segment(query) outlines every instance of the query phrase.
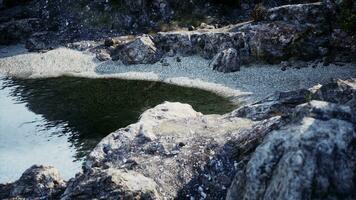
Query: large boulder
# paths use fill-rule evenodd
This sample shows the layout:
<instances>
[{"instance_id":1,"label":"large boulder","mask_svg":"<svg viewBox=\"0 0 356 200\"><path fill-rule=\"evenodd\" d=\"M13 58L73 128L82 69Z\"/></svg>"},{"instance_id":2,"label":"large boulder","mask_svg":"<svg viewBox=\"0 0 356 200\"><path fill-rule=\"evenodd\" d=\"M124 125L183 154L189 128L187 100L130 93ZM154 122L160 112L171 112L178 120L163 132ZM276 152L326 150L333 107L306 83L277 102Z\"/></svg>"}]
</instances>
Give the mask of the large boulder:
<instances>
[{"instance_id":1,"label":"large boulder","mask_svg":"<svg viewBox=\"0 0 356 200\"><path fill-rule=\"evenodd\" d=\"M42 166L38 166L34 165L23 173L19 180L13 183L5 184L0 184L0 199L10 199L12 198L17 199L21 198L28 199L58 199L61 194L64 190L66 186L66 182L60 177L58 170L52 167Z\"/></svg>"},{"instance_id":2,"label":"large boulder","mask_svg":"<svg viewBox=\"0 0 356 200\"><path fill-rule=\"evenodd\" d=\"M221 72L227 73L228 72L235 72L240 70L240 60L239 55L236 49L232 48L228 48L220 52L215 56L210 64L214 70Z\"/></svg>"},{"instance_id":3,"label":"large boulder","mask_svg":"<svg viewBox=\"0 0 356 200\"><path fill-rule=\"evenodd\" d=\"M312 101L309 103L299 105L294 112L290 114L290 121L283 126L278 130L272 131L257 148L246 165L239 170L231 186L227 195L227 200L238 199L342 199L354 199L356 196L355 183L356 155L354 142L356 138L355 128L352 121L352 117L353 113L349 107L339 105L326 102L316 101Z\"/></svg>"},{"instance_id":4,"label":"large boulder","mask_svg":"<svg viewBox=\"0 0 356 200\"><path fill-rule=\"evenodd\" d=\"M118 47L118 58L125 64L151 64L157 62L161 58L161 54L159 50L160 49L157 49L154 43L149 36L143 36L137 38L133 41L123 45L123 46Z\"/></svg>"},{"instance_id":5,"label":"large boulder","mask_svg":"<svg viewBox=\"0 0 356 200\"><path fill-rule=\"evenodd\" d=\"M192 107L186 104L166 102L144 112L137 123L121 129L111 134L101 141L90 154L85 165L85 171L99 170L100 171L111 169L128 171L129 173L140 174L154 181L157 185L159 195L168 199L179 198L177 199L196 198L210 196L213 198L220 198L224 196L227 188L230 184L232 180L234 172L234 163L230 160L231 154L229 148L222 150L226 137L240 133L238 131L231 133L235 130L243 130L251 126L250 120L236 119L226 119L221 116L205 116L193 110ZM76 185L84 185L90 179L91 173L83 173L87 178L75 178ZM72 187L70 183L67 190L71 190Z\"/></svg>"}]
</instances>

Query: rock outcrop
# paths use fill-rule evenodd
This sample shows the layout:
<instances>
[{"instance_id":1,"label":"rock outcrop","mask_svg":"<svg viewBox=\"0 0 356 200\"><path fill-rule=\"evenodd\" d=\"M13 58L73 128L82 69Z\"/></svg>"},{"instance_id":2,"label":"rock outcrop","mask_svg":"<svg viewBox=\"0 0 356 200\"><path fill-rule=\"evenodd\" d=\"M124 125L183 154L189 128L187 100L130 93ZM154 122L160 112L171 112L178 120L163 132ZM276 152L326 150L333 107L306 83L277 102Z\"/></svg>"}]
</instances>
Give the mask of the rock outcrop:
<instances>
[{"instance_id":1,"label":"rock outcrop","mask_svg":"<svg viewBox=\"0 0 356 200\"><path fill-rule=\"evenodd\" d=\"M23 173L19 180L13 183L2 185L4 184L0 184L0 199L53 199L58 199L64 191L66 187L66 183L60 176L58 170L52 167L38 166L34 165Z\"/></svg>"},{"instance_id":2,"label":"rock outcrop","mask_svg":"<svg viewBox=\"0 0 356 200\"><path fill-rule=\"evenodd\" d=\"M54 173L38 176L45 173L31 173L39 167L28 169L21 179L12 184L0 185L1 198L24 197L33 198L60 195L62 199L86 199L90 198L107 199L194 199L339 199L354 199L356 195L355 171L356 167L355 146L356 137L355 126L355 80L334 80L330 83L303 90L276 93L257 103L243 106L231 113L224 115L203 115L195 111L188 104L172 103L166 102L144 112L138 122L112 133L102 140L90 154L84 166L83 171L70 180L67 185ZM24 177L51 177L45 179ZM42 183L45 187L39 187Z\"/></svg>"},{"instance_id":3,"label":"rock outcrop","mask_svg":"<svg viewBox=\"0 0 356 200\"><path fill-rule=\"evenodd\" d=\"M210 60L220 52L230 48L235 48L242 64L247 64L254 62L278 63L288 60L301 60L324 59L326 64L334 61L349 62L355 59L356 47L353 34L348 33L343 25L339 23L345 3L335 3L328 1L313 3L309 1L277 1L275 7L265 8L259 19L238 24L225 26L212 26L205 23L196 30L190 31L183 28L178 31L154 33L151 37L137 37L134 41L130 41L123 47L123 51L117 50L112 52L111 57L115 60L120 59L126 64L154 63L158 61L160 56L176 54L189 55L196 54ZM166 19L168 24L174 14L172 7L178 7L177 3L166 0L160 0L150 1L141 0L137 1L95 1L84 3L85 6L77 17L78 2L61 3L40 1L37 6L33 6L36 14L30 14L31 18L25 18L21 15L14 21L6 18L3 24L0 17L0 37L4 37L0 42L4 44L28 38L34 31L47 32L47 38L38 38L45 42L36 41L35 44L41 45L29 45L31 49L48 48L49 44L46 40L59 41L63 43L70 43L77 38L83 39L92 38L105 38L112 36L133 34L125 30L131 30L135 32L153 32L146 29L150 26L152 30ZM21 20L38 19L42 24L37 28L27 25L18 26ZM241 8L244 7L246 11L251 9L253 3L241 2ZM185 1L180 3L180 9L191 6L195 7L201 5L193 5ZM288 3L305 3L301 4L284 5ZM34 43L32 36L28 43ZM207 7L213 7L217 5L213 3ZM55 27L46 27L50 23ZM97 33L98 29L106 33ZM354 7L352 1L350 10ZM108 46L106 50L113 51ZM121 12L115 12L117 8ZM123 32L114 31L118 29ZM263 2L269 6L268 2ZM10 27L18 27L14 29Z\"/></svg>"},{"instance_id":4,"label":"rock outcrop","mask_svg":"<svg viewBox=\"0 0 356 200\"><path fill-rule=\"evenodd\" d=\"M173 198L183 194L189 195L181 198L189 198L192 194L186 190L195 189L197 192L202 185L197 185L181 190L195 176L203 177L212 175L202 173L206 163L210 160L212 169L217 175L220 170L230 174L233 167L233 163L225 157L213 159L223 145L228 134L229 136L229 130L243 129L251 126L249 120L241 120L237 119L231 120L225 119L219 116L205 116L193 110L191 106L184 104L167 102L143 113L139 122L119 130L105 138L90 154L85 166L85 170L90 171L94 170L113 169L126 170L130 172L140 173L156 183L158 187L158 192L162 198ZM212 188L207 192L201 192L214 194L214 191L220 194L223 193L223 187L228 188L231 178L220 172L219 179L211 180ZM84 172L84 176L89 176L89 175ZM200 195L200 193L192 195Z\"/></svg>"},{"instance_id":5,"label":"rock outcrop","mask_svg":"<svg viewBox=\"0 0 356 200\"><path fill-rule=\"evenodd\" d=\"M352 114L351 108L330 103L318 101L311 101L311 102L299 105L291 115L291 121L283 126L278 130L272 131L256 149L251 158L243 169L238 171L234 181L231 186L227 195L227 200L238 199L352 199L356 197L354 177L355 177L355 147L354 143L356 138L355 128L352 119Z\"/></svg>"}]
</instances>

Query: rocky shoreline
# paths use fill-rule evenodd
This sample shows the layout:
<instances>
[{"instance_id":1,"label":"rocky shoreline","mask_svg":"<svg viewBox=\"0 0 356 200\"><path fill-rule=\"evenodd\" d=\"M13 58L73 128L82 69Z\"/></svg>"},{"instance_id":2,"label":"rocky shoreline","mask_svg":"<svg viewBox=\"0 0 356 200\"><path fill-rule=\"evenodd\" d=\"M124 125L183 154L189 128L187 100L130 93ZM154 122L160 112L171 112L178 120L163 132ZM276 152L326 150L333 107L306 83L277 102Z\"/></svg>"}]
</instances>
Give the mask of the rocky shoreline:
<instances>
[{"instance_id":1,"label":"rocky shoreline","mask_svg":"<svg viewBox=\"0 0 356 200\"><path fill-rule=\"evenodd\" d=\"M31 53L20 51L17 56L8 52L0 53L0 74L30 78L65 75L93 77L138 77L183 84L195 87L200 84L207 88L224 89L237 97L253 92L254 98L233 112L222 115L202 115L186 104L166 102L144 112L138 122L118 130L104 138L89 155L81 172L68 181L63 180L55 168L44 166L32 166L14 183L0 184L0 199L221 199L356 199L356 126L356 90L355 67L356 43L352 25L348 24L353 15L356 5L351 1L294 1L289 5L283 1L276 1L276 6L263 1L257 5L243 1L236 10L223 18L221 14L229 3L217 6L214 0L208 5L182 1L182 9L171 0L137 1L84 1L60 3L49 1L14 1L0 1L0 38L0 44L24 42ZM148 28L157 28L162 21L171 23L177 17L182 17L183 9L201 10L205 14L211 12L217 25L202 23L197 27L191 25L163 32L158 29L147 35ZM328 75L345 79L325 80ZM271 84L255 83L259 80L270 81ZM233 15L237 11L243 11L239 18ZM290 75L293 69L301 71L295 75ZM282 87L292 90L279 93ZM252 15L252 20L248 21L247 15ZM345 9L350 15L344 16ZM187 69L191 65L199 66ZM93 21L96 16L100 21ZM274 64L270 69L267 64ZM80 13L74 17L79 8ZM319 82L324 83L310 87Z\"/></svg>"},{"instance_id":2,"label":"rocky shoreline","mask_svg":"<svg viewBox=\"0 0 356 200\"><path fill-rule=\"evenodd\" d=\"M51 167L34 166L27 170L17 182L0 186L0 198L32 198L49 199L54 198L69 199L115 199L119 198L130 199L224 199L259 198L276 199L317 199L321 198L348 199L355 198L354 168L356 163L355 152L356 131L355 133L356 80L335 80L327 85L294 91L276 93L257 103L244 106L226 115L203 115L194 111L190 105L166 102L144 112L138 122L115 132L104 138L90 154L84 166L83 171L67 182L60 178L57 171Z\"/></svg>"}]
</instances>

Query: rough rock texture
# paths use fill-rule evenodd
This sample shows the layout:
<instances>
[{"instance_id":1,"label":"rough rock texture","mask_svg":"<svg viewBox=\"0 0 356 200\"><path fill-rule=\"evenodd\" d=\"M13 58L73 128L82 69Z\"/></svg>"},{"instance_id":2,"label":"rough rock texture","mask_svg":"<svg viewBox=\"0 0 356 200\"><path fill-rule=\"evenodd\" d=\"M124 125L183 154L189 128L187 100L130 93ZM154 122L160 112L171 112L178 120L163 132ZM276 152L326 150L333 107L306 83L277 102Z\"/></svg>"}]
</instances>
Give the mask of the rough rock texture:
<instances>
[{"instance_id":1,"label":"rough rock texture","mask_svg":"<svg viewBox=\"0 0 356 200\"><path fill-rule=\"evenodd\" d=\"M210 64L211 67L212 65L213 70L216 70L220 72L232 72L239 71L240 69L240 59L237 51L235 50L237 49L230 48L228 49L226 49L220 52L215 56Z\"/></svg>"},{"instance_id":2,"label":"rough rock texture","mask_svg":"<svg viewBox=\"0 0 356 200\"><path fill-rule=\"evenodd\" d=\"M61 199L86 199L90 198L105 199L255 199L355 199L356 195L355 171L356 167L355 130L355 80L334 80L330 83L303 90L276 93L257 103L243 106L231 113L224 115L203 115L195 111L187 104L166 102L144 112L137 123L118 130L104 138L90 154L82 172L70 180L65 190L61 195ZM4 198L22 196L19 194L9 195L14 185L24 185L22 178L14 184L0 186L1 194L5 194ZM25 190L30 192L34 189L26 184Z\"/></svg>"},{"instance_id":3,"label":"rough rock texture","mask_svg":"<svg viewBox=\"0 0 356 200\"><path fill-rule=\"evenodd\" d=\"M320 3L310 3L312 4L288 5L269 9L266 13L264 20L257 22L249 22L213 30L184 31L170 32L163 32L153 35L153 40L157 47L161 49L165 52L175 52L184 55L198 54L205 58L210 59L219 52L229 48L235 48L242 64L247 64L253 62L259 61L271 63L277 63L289 59L308 60L330 56L331 52L334 60L340 53L345 54L344 52L356 52L355 44L352 39L348 39L341 43L334 40L339 37L332 34L346 35L341 38L347 38L347 34L338 29L331 33L332 26L328 22L331 18L324 4ZM342 47L340 49L339 43Z\"/></svg>"},{"instance_id":4,"label":"rough rock texture","mask_svg":"<svg viewBox=\"0 0 356 200\"><path fill-rule=\"evenodd\" d=\"M42 48L49 49L56 45L49 43L71 43L77 39L85 39L90 38L99 39L126 34L156 32L157 27L164 26L173 22L186 19L185 12L196 9L209 15L209 24L203 22L198 30L190 31L182 27L178 31L159 33L152 35L152 42L141 42L140 36L130 47L130 55L119 56L117 51L113 51L111 56L114 60L122 58L124 63L133 64L157 62L158 58L148 58L149 62L141 57L143 52L138 48L148 45L154 47L161 52L171 55L178 53L184 55L198 54L207 59L211 59L218 53L229 48L235 48L242 64L248 64L252 62L258 62L277 63L288 60L301 60L324 59L326 64L333 61L349 62L355 60L356 46L353 34L345 31L340 19L343 15L344 3L329 1L314 3L310 1L261 1L268 8L259 21L247 21L248 18L244 17L244 23L237 24L235 20L227 20L234 25L224 26L212 23L215 19L210 19L214 9L222 13L228 13L225 6L231 7L239 16L249 15L257 2L241 1L234 3L230 1L222 1L194 2L186 0L177 2L169 0L105 1L73 1L65 0L60 2L40 0L25 3L18 2L6 7L0 15L0 28L3 32L0 36L0 43L5 44L22 40L37 31L44 33L45 37L31 37L28 43L31 50L37 51ZM31 19L37 19L41 25L36 28L15 25L22 21ZM348 22L348 17L345 23L352 28L352 22ZM350 8L353 14L354 3L351 2ZM188 18L194 20L196 16L189 16ZM216 19L226 20L225 18L217 17ZM24 12L30 9L34 12ZM132 56L138 56L137 61ZM113 43L107 47L108 51ZM193 24L187 24L189 28ZM233 19L239 18L235 15Z\"/></svg>"},{"instance_id":5,"label":"rough rock texture","mask_svg":"<svg viewBox=\"0 0 356 200\"><path fill-rule=\"evenodd\" d=\"M226 173L232 173L233 163L228 157L221 156L214 159L214 157L220 150L231 130L243 129L251 125L249 120L230 119L225 119L219 116L204 116L200 113L195 112L188 104L170 103L166 102L151 109L142 114L139 122L119 130L102 140L92 152L89 156L85 166L86 170L118 169L123 170L134 171L143 175L154 181L158 186L158 191L161 197L173 198L179 195L186 194L185 199L192 195L196 196L209 194L214 195L221 196L229 185L231 181L231 176L227 176ZM194 177L204 177L216 175L215 180L210 180L211 187L209 191L205 191L210 185L201 186L201 184L196 185L182 189ZM203 173L204 168L208 160L210 160L212 175L208 173ZM199 193L193 194L187 190L194 190ZM203 191L199 192L199 187L204 187Z\"/></svg>"},{"instance_id":6,"label":"rough rock texture","mask_svg":"<svg viewBox=\"0 0 356 200\"><path fill-rule=\"evenodd\" d=\"M30 18L26 19L21 19L4 23L0 24L0 44L9 44L14 42L15 41L22 41L38 30L40 26L40 22L39 19L35 18Z\"/></svg>"},{"instance_id":7,"label":"rough rock texture","mask_svg":"<svg viewBox=\"0 0 356 200\"><path fill-rule=\"evenodd\" d=\"M89 171L84 174L77 175L76 178L69 181L68 186L61 198L62 200L77 199L113 199L111 200L120 199L126 199L130 200L139 199L146 200L161 199L156 190L157 186L154 181L146 177L141 174L131 171L127 172L121 170L109 169L107 170L93 170Z\"/></svg>"},{"instance_id":8,"label":"rough rock texture","mask_svg":"<svg viewBox=\"0 0 356 200\"><path fill-rule=\"evenodd\" d=\"M230 115L239 117L248 118L254 120L258 120L267 119L274 116L288 116L293 110L297 105L302 104L308 102L312 100L318 100L350 106L350 107L354 113L356 104L355 97L356 88L355 79L343 80L337 79L333 79L328 83L324 85L317 85L309 89L304 89L292 91L282 92L278 92L269 96L262 100L252 104L244 106L232 112Z\"/></svg>"},{"instance_id":9,"label":"rough rock texture","mask_svg":"<svg viewBox=\"0 0 356 200\"><path fill-rule=\"evenodd\" d=\"M38 166L34 165L23 173L19 180L13 183L5 184L6 185L0 184L0 199L20 198L31 199L57 199L63 192L66 186L65 182L60 176L58 170L52 167Z\"/></svg>"},{"instance_id":10,"label":"rough rock texture","mask_svg":"<svg viewBox=\"0 0 356 200\"><path fill-rule=\"evenodd\" d=\"M241 117L248 118L254 120L260 120L267 119L274 116L280 116L289 115L292 110L298 105L304 103L311 100L312 96L312 92L306 89L302 89L300 90L284 92L277 92L262 100L250 105L244 106L232 112L231 115Z\"/></svg>"},{"instance_id":11,"label":"rough rock texture","mask_svg":"<svg viewBox=\"0 0 356 200\"><path fill-rule=\"evenodd\" d=\"M316 99L344 105L350 106L354 114L355 112L356 114L356 80L354 79L344 81L337 79L333 79L331 83L323 85L318 89L314 92L313 98Z\"/></svg>"},{"instance_id":12,"label":"rough rock texture","mask_svg":"<svg viewBox=\"0 0 356 200\"><path fill-rule=\"evenodd\" d=\"M121 61L125 64L146 64L153 63L157 62L160 58L160 53L153 42L149 36L144 36L137 38L133 41L118 47L118 56Z\"/></svg>"},{"instance_id":13,"label":"rough rock texture","mask_svg":"<svg viewBox=\"0 0 356 200\"><path fill-rule=\"evenodd\" d=\"M313 101L298 106L292 115L291 122L285 125L278 130L272 131L257 148L248 162L245 169L238 171L234 181L231 186L227 195L227 200L238 199L354 199L356 196L354 179L355 175L356 160L355 153L355 141L356 137L355 128L352 122L352 113L350 108L330 103L318 101Z\"/></svg>"}]
</instances>

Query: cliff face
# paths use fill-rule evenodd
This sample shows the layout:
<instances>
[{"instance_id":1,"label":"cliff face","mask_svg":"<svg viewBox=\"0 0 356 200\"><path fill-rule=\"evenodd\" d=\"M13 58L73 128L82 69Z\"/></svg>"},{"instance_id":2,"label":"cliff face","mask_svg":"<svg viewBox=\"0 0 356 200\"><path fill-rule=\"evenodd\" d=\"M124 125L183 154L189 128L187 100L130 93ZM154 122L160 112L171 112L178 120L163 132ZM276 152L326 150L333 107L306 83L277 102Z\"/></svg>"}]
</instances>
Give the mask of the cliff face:
<instances>
[{"instance_id":1,"label":"cliff face","mask_svg":"<svg viewBox=\"0 0 356 200\"><path fill-rule=\"evenodd\" d=\"M67 33L66 37L75 38L99 38L97 34L114 35L141 33L167 29L178 26L182 27L197 26L204 22L216 26L233 24L251 19L251 15L256 5L260 3L267 8L275 7L288 4L307 3L316 2L312 0L303 0L251 1L233 1L229 0L219 1L214 0L202 1L197 0L191 1L185 0L181 1L167 0L136 0L132 1L122 0L97 0L93 1L85 0L80 0L76 1L70 0L57 1L33 0L22 0L10 1L4 0L0 6L1 11L0 18L0 22L8 22L12 19L18 20L28 18L36 18L40 21L42 26L33 31L38 32L39 30L60 31L62 34Z\"/></svg>"}]
</instances>

